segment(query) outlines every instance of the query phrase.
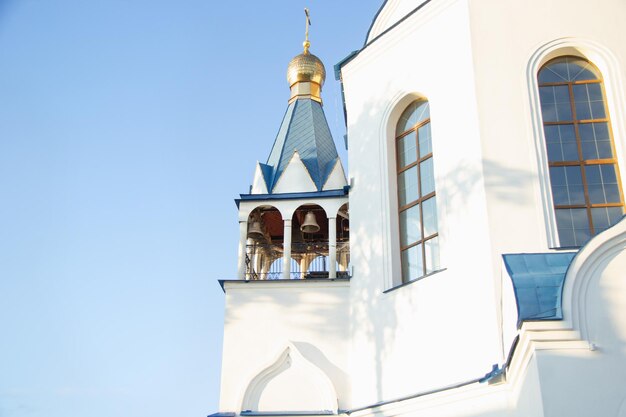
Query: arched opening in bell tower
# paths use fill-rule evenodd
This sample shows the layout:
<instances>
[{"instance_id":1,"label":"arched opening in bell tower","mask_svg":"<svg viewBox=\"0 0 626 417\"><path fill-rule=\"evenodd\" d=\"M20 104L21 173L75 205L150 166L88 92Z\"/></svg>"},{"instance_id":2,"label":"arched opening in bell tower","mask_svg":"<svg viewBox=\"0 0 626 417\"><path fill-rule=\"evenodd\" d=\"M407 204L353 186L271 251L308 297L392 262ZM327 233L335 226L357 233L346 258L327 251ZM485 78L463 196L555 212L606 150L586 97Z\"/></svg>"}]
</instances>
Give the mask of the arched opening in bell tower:
<instances>
[{"instance_id":1,"label":"arched opening in bell tower","mask_svg":"<svg viewBox=\"0 0 626 417\"><path fill-rule=\"evenodd\" d=\"M292 217L292 236L291 255L299 264L300 278L329 278L329 262L328 258L329 252L329 238L328 217L325 210L320 206L316 204L304 204L296 209Z\"/></svg>"},{"instance_id":2,"label":"arched opening in bell tower","mask_svg":"<svg viewBox=\"0 0 626 417\"><path fill-rule=\"evenodd\" d=\"M336 263L337 277L349 277L350 255L350 231L349 208L348 203L343 204L337 212L336 223Z\"/></svg>"},{"instance_id":3,"label":"arched opening in bell tower","mask_svg":"<svg viewBox=\"0 0 626 417\"><path fill-rule=\"evenodd\" d=\"M279 279L282 269L283 244L284 236L283 229L284 231L282 216L279 210L272 206L268 205L264 205L256 208L252 211L248 217L248 231L247 235L245 263L246 269L245 278L251 280Z\"/></svg>"}]
</instances>

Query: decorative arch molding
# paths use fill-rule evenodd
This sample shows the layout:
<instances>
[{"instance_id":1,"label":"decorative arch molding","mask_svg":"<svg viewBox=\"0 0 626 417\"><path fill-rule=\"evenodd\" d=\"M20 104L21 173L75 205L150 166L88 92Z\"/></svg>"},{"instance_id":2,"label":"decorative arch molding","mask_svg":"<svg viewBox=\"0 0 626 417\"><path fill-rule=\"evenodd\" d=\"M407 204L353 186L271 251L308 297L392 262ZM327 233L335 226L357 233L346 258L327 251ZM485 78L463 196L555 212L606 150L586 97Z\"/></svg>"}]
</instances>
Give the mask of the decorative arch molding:
<instances>
[{"instance_id":1,"label":"decorative arch molding","mask_svg":"<svg viewBox=\"0 0 626 417\"><path fill-rule=\"evenodd\" d=\"M251 213L255 210L259 208L266 207L271 207L277 210L281 213L283 219L291 217L286 217L286 213L288 213L288 208L286 209L281 201L277 200L268 200L266 201L257 201L241 202L238 213L238 217L240 222L248 220Z\"/></svg>"},{"instance_id":2,"label":"decorative arch molding","mask_svg":"<svg viewBox=\"0 0 626 417\"><path fill-rule=\"evenodd\" d=\"M283 220L291 220L296 210L300 209L303 205L314 204L323 209L327 217L333 217L340 207L347 202L347 198L334 198L318 199L312 198L314 199L287 200L281 207L281 212L283 216Z\"/></svg>"},{"instance_id":3,"label":"decorative arch molding","mask_svg":"<svg viewBox=\"0 0 626 417\"><path fill-rule=\"evenodd\" d=\"M321 368L304 357L293 343L287 342L286 347L282 349L272 362L265 366L253 377L245 390L241 403L241 411L271 412L276 411L284 412L289 411L328 411L337 412L338 408L337 394L334 385L331 380ZM270 405L266 404L268 395L270 396L277 390L286 387L292 388L292 392L280 391L276 397L282 397L278 402L269 400ZM304 387L314 387L314 391L298 389ZM277 384L272 384L282 376L282 380ZM290 404L298 404L297 409ZM273 408L272 405L279 405Z\"/></svg>"},{"instance_id":4,"label":"decorative arch molding","mask_svg":"<svg viewBox=\"0 0 626 417\"><path fill-rule=\"evenodd\" d=\"M271 206L280 212L283 220L291 220L295 211L303 205L310 204L315 204L321 207L325 211L328 216L334 216L339 209L348 201L347 197L342 197L338 198L301 199L293 200L271 200L265 201L243 202L241 203L238 215L240 222L248 220L249 216L255 209L267 206Z\"/></svg>"},{"instance_id":5,"label":"decorative arch molding","mask_svg":"<svg viewBox=\"0 0 626 417\"><path fill-rule=\"evenodd\" d=\"M619 62L613 53L605 46L597 42L581 38L567 37L550 41L540 46L533 52L528 60L525 76L527 83L531 125L534 142L543 213L546 223L547 245L551 248L559 247L559 242L549 176L548 161L541 112L537 75L542 66L550 60L559 56L570 55L582 57L597 66L602 74L609 113L611 117L611 127L613 131L617 162L619 166L624 167L624 151L626 147L626 116L623 110L626 104L624 89L625 82L619 70Z\"/></svg>"},{"instance_id":6,"label":"decorative arch molding","mask_svg":"<svg viewBox=\"0 0 626 417\"><path fill-rule=\"evenodd\" d=\"M592 282L598 278L608 262L621 252L626 251L626 216L619 223L592 238L579 252L573 260L566 274L562 298L564 321L575 330L579 332L581 339L589 341L590 331L587 314L588 310L587 304L589 289Z\"/></svg>"}]
</instances>

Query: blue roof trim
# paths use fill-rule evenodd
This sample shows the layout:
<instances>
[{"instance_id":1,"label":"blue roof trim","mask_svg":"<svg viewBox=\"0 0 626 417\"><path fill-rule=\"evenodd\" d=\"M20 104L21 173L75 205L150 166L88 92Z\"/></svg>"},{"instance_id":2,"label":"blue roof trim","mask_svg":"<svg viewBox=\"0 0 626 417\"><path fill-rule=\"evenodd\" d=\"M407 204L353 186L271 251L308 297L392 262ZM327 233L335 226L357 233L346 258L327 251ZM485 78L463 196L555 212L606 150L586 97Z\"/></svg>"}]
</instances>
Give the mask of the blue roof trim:
<instances>
[{"instance_id":1,"label":"blue roof trim","mask_svg":"<svg viewBox=\"0 0 626 417\"><path fill-rule=\"evenodd\" d=\"M281 175L283 174L294 154L297 151L317 189L321 190L327 178L326 169L329 162L339 157L321 103L307 98L300 98L290 104L285 115L266 165L271 167L272 175L266 177L268 192L272 193Z\"/></svg>"},{"instance_id":2,"label":"blue roof trim","mask_svg":"<svg viewBox=\"0 0 626 417\"><path fill-rule=\"evenodd\" d=\"M386 34L392 30L432 1L433 0L426 0L402 18L388 28L368 43L367 40L369 37L370 32L379 14L385 6L386 1L376 15L369 29L364 43L361 49L352 52L351 54L335 65L335 73L337 74L345 64L349 62L369 46Z\"/></svg>"},{"instance_id":3,"label":"blue roof trim","mask_svg":"<svg viewBox=\"0 0 626 417\"><path fill-rule=\"evenodd\" d=\"M368 43L367 40L369 37L370 32L379 14L383 9L387 2L387 0L385 2L381 8L376 15L369 29L362 49L371 44L378 39L393 29L411 16L418 11L427 4L433 0L425 0L418 6L399 20L377 36Z\"/></svg>"},{"instance_id":4,"label":"blue roof trim","mask_svg":"<svg viewBox=\"0 0 626 417\"><path fill-rule=\"evenodd\" d=\"M367 42L371 31L379 15L384 8L388 0L385 0L373 19L364 41L363 45L360 49L352 51L349 55L334 65L335 79L341 83L341 92L344 115L344 121L347 127L347 112L343 84L341 77L341 70L343 66L350 62L355 58L370 45L386 34L422 8L427 4L431 2L431 0L426 0L397 22L395 23L369 42ZM346 150L347 148L347 141L346 143Z\"/></svg>"},{"instance_id":5,"label":"blue roof trim","mask_svg":"<svg viewBox=\"0 0 626 417\"><path fill-rule=\"evenodd\" d=\"M286 193L274 194L240 194L240 198L234 200L238 208L241 201L255 201L278 200L298 199L319 198L328 198L345 196L349 194L349 186L344 186L343 189L337 190L329 190L313 192Z\"/></svg>"},{"instance_id":6,"label":"blue roof trim","mask_svg":"<svg viewBox=\"0 0 626 417\"><path fill-rule=\"evenodd\" d=\"M364 45L365 47L367 44L367 40L369 37L373 27L380 14L387 4L388 0L384 0L382 4L376 13L372 21L368 30L365 38Z\"/></svg>"},{"instance_id":7,"label":"blue roof trim","mask_svg":"<svg viewBox=\"0 0 626 417\"><path fill-rule=\"evenodd\" d=\"M518 325L527 320L562 320L562 291L567 270L577 252L560 253L510 254L503 255L505 266L513 284L517 303L518 317Z\"/></svg>"},{"instance_id":8,"label":"blue roof trim","mask_svg":"<svg viewBox=\"0 0 626 417\"><path fill-rule=\"evenodd\" d=\"M337 81L341 81L341 67L346 63L353 59L359 52L359 50L353 50L353 51L340 61L334 65L334 69L335 79Z\"/></svg>"}]
</instances>

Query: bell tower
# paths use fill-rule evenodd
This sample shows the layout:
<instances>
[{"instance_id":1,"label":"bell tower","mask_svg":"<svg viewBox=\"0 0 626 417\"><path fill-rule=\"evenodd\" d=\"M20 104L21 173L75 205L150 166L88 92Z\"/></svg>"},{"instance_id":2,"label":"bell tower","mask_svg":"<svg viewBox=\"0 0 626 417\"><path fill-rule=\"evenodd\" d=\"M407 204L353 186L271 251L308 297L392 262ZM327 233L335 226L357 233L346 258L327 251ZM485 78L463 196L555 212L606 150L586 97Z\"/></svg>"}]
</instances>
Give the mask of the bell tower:
<instances>
[{"instance_id":1,"label":"bell tower","mask_svg":"<svg viewBox=\"0 0 626 417\"><path fill-rule=\"evenodd\" d=\"M305 8L307 21L303 51L289 62L287 72L290 94L286 111L266 162L257 162L250 192L236 200L239 213L239 243L237 279L219 281L226 295L220 410L230 415L331 414L348 405L350 392L347 374L348 369L350 265L348 187L344 171L323 110L321 94L326 72L322 61L311 53L308 37L309 15Z\"/></svg>"},{"instance_id":2,"label":"bell tower","mask_svg":"<svg viewBox=\"0 0 626 417\"><path fill-rule=\"evenodd\" d=\"M308 9L306 33L302 52L290 61L286 72L291 94L287 109L267 161L257 164L250 193L241 195L237 202L239 210L240 232L238 278L246 280L320 278L334 278L347 275L349 266L349 237L348 192L346 178L322 106L321 92L326 76L325 67L318 57L310 53L310 43L308 39Z\"/></svg>"}]
</instances>

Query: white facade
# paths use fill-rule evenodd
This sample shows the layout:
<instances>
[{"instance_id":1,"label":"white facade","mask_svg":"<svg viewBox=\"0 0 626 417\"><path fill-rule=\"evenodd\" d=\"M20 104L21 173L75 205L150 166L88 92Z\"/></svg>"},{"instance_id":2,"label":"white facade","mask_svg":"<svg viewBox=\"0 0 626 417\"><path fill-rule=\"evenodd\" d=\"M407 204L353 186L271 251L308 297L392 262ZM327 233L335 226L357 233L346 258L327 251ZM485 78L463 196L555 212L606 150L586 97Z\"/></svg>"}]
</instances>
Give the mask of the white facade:
<instances>
[{"instance_id":1,"label":"white facade","mask_svg":"<svg viewBox=\"0 0 626 417\"><path fill-rule=\"evenodd\" d=\"M360 416L626 416L626 219L594 237L575 254L566 274L561 300L563 320L524 321L518 329L517 303L510 277L503 265L503 254L560 252L536 74L545 63L558 56L579 56L593 63L602 73L616 160L623 173L626 168L626 48L622 24L626 19L626 3L621 0L602 0L593 4L576 0L529 0L522 2L495 0L388 0L370 28L367 46L340 65L345 98L350 166L349 170L350 280L225 281L226 308L220 412L240 414L342 414ZM402 284L394 133L401 114L412 101L421 98L430 102L440 258L440 271L415 281ZM333 219L347 199L338 196L317 201ZM259 202L241 201L242 243L246 237L248 217ZM283 219L288 220L305 200L292 199L280 202ZM311 186L286 183L285 191L310 191ZM478 382L495 364L505 372ZM261 169L256 168L255 192L262 195ZM331 189L342 189L345 180L339 171ZM302 177L302 162L292 170Z\"/></svg>"}]
</instances>

